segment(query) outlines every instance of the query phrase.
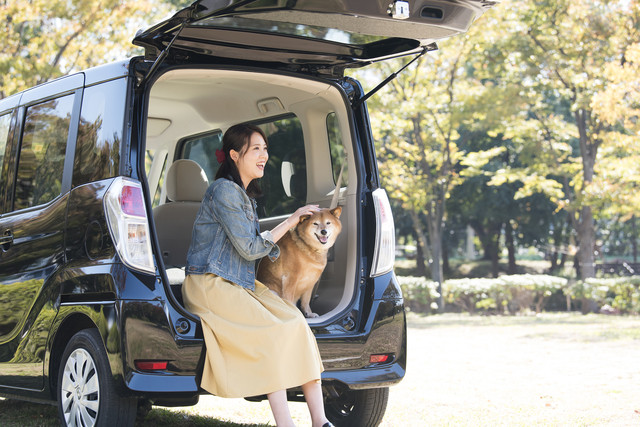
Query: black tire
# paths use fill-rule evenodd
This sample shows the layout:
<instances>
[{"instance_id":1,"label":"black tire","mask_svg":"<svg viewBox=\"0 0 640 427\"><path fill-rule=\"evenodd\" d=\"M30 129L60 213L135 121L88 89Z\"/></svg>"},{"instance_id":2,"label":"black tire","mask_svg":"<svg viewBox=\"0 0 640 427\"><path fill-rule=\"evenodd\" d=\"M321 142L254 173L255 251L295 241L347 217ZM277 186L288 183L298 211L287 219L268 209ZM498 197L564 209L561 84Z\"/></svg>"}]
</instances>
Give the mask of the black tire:
<instances>
[{"instance_id":1,"label":"black tire","mask_svg":"<svg viewBox=\"0 0 640 427\"><path fill-rule=\"evenodd\" d=\"M389 388L379 388L359 390L351 390L346 387L334 388L335 393L331 393L325 397L324 405L327 418L337 427L347 426L352 427L372 427L380 424L384 416L388 400Z\"/></svg>"},{"instance_id":2,"label":"black tire","mask_svg":"<svg viewBox=\"0 0 640 427\"><path fill-rule=\"evenodd\" d=\"M57 393L58 409L61 422L63 426L105 427L120 426L133 426L136 418L137 408L137 399L120 397L117 392L105 350L99 332L95 329L87 329L79 332L71 338L64 351L58 371Z\"/></svg>"}]
</instances>

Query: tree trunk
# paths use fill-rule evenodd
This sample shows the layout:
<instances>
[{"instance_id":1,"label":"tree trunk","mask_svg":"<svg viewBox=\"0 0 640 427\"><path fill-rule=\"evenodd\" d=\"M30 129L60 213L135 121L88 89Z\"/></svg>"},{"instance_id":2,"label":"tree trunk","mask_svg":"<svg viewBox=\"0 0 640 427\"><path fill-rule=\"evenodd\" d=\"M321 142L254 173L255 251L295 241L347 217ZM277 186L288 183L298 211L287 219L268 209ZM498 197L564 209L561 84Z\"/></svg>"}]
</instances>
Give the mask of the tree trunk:
<instances>
[{"instance_id":1,"label":"tree trunk","mask_svg":"<svg viewBox=\"0 0 640 427\"><path fill-rule=\"evenodd\" d=\"M595 277L595 258L594 254L595 238L594 222L591 207L585 205L581 210L580 218L577 231L579 247L576 255L578 259L580 270L579 277L583 280L587 278Z\"/></svg>"},{"instance_id":2,"label":"tree trunk","mask_svg":"<svg viewBox=\"0 0 640 427\"><path fill-rule=\"evenodd\" d=\"M631 240L633 259L633 263L637 263L638 248L637 239L638 234L637 233L636 217L632 215L631 220L632 233Z\"/></svg>"},{"instance_id":3,"label":"tree trunk","mask_svg":"<svg viewBox=\"0 0 640 427\"><path fill-rule=\"evenodd\" d=\"M517 265L516 264L515 251L515 247L513 235L513 229L509 220L507 220L505 224L505 242L508 252L508 268L507 273L511 275L516 274Z\"/></svg>"},{"instance_id":4,"label":"tree trunk","mask_svg":"<svg viewBox=\"0 0 640 427\"><path fill-rule=\"evenodd\" d=\"M489 233L488 234L487 239L489 243L491 266L491 272L493 277L497 278L499 274L500 242L500 233L502 228L502 224L494 224L488 228Z\"/></svg>"},{"instance_id":5,"label":"tree trunk","mask_svg":"<svg viewBox=\"0 0 640 427\"><path fill-rule=\"evenodd\" d=\"M441 218L435 218L428 214L429 239L431 254L431 263L430 261L431 276L432 280L438 283L438 291L439 295L438 300L438 313L444 313L444 299L442 289L443 276L442 261L442 225Z\"/></svg>"},{"instance_id":6,"label":"tree trunk","mask_svg":"<svg viewBox=\"0 0 640 427\"><path fill-rule=\"evenodd\" d=\"M490 240L487 235L487 233L479 222L473 221L469 225L471 226L478 238L482 247L482 255L481 260L491 260L491 244Z\"/></svg>"},{"instance_id":7,"label":"tree trunk","mask_svg":"<svg viewBox=\"0 0 640 427\"><path fill-rule=\"evenodd\" d=\"M566 264L567 257L567 253L565 252L561 254L561 257L559 267L560 269L564 269L564 268Z\"/></svg>"},{"instance_id":8,"label":"tree trunk","mask_svg":"<svg viewBox=\"0 0 640 427\"><path fill-rule=\"evenodd\" d=\"M430 236L429 236L432 259L430 264L431 270L431 276L432 280L441 283L443 280L442 257L442 250L441 235L436 231L434 234L430 233Z\"/></svg>"},{"instance_id":9,"label":"tree trunk","mask_svg":"<svg viewBox=\"0 0 640 427\"><path fill-rule=\"evenodd\" d=\"M583 205L579 211L579 216L574 223L574 227L577 233L577 238L579 247L577 255L580 268L579 278L583 279L595 277L595 258L594 254L595 236L595 230L592 209L587 205ZM583 190L593 181L595 164L599 143L596 138L595 142L589 134L589 128L590 112L583 109L577 109L574 114L579 133L579 140L582 163L584 183L582 189ZM592 134L596 132L591 130Z\"/></svg>"},{"instance_id":10,"label":"tree trunk","mask_svg":"<svg viewBox=\"0 0 640 427\"><path fill-rule=\"evenodd\" d=\"M553 250L553 252L549 255L551 264L550 268L550 272L555 272L558 268L558 262L559 254L557 250Z\"/></svg>"},{"instance_id":11,"label":"tree trunk","mask_svg":"<svg viewBox=\"0 0 640 427\"><path fill-rule=\"evenodd\" d=\"M416 238L416 242L418 242L416 249L416 275L419 276L427 277L427 271L425 263L425 254L423 246L419 242L420 239ZM416 233L417 235L417 231L414 231L414 237Z\"/></svg>"},{"instance_id":12,"label":"tree trunk","mask_svg":"<svg viewBox=\"0 0 640 427\"><path fill-rule=\"evenodd\" d=\"M426 273L427 275L425 264L425 254L429 252L427 241L424 232L422 223L419 217L414 210L410 210L410 216L414 233L415 238L416 236L417 248L416 264L417 269L417 273L427 278Z\"/></svg>"},{"instance_id":13,"label":"tree trunk","mask_svg":"<svg viewBox=\"0 0 640 427\"><path fill-rule=\"evenodd\" d=\"M443 260L442 264L443 276L445 276L450 277L451 273L451 269L449 261L449 250L446 238L443 242L443 255L442 253Z\"/></svg>"},{"instance_id":14,"label":"tree trunk","mask_svg":"<svg viewBox=\"0 0 640 427\"><path fill-rule=\"evenodd\" d=\"M492 243L490 256L491 258L491 269L492 277L497 278L499 274L499 245L497 241Z\"/></svg>"}]
</instances>

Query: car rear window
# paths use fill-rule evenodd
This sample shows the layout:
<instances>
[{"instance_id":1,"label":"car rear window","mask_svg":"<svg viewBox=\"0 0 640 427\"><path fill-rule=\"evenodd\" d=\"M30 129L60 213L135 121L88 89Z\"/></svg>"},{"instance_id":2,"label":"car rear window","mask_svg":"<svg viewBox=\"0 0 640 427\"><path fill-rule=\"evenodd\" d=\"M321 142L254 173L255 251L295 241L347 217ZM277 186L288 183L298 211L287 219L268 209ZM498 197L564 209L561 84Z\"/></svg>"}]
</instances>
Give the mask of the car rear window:
<instances>
[{"instance_id":1,"label":"car rear window","mask_svg":"<svg viewBox=\"0 0 640 427\"><path fill-rule=\"evenodd\" d=\"M126 79L119 79L86 88L84 92L74 163L73 186L112 177L119 175L120 153L124 124L124 116L126 88Z\"/></svg>"},{"instance_id":2,"label":"car rear window","mask_svg":"<svg viewBox=\"0 0 640 427\"><path fill-rule=\"evenodd\" d=\"M226 28L247 30L268 33L292 35L305 38L322 40L349 45L362 45L386 39L387 37L364 34L320 26L302 24L279 21L234 16L232 17L212 17L193 23L194 26L200 26Z\"/></svg>"}]
</instances>

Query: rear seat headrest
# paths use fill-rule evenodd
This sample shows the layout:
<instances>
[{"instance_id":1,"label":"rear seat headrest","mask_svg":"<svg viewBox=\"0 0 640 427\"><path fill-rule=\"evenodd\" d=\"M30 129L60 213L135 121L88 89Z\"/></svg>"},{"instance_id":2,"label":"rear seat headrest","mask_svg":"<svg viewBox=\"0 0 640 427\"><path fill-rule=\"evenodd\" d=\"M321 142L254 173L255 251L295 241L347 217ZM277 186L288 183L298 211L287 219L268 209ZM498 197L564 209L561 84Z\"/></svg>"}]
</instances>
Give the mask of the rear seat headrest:
<instances>
[{"instance_id":1,"label":"rear seat headrest","mask_svg":"<svg viewBox=\"0 0 640 427\"><path fill-rule=\"evenodd\" d=\"M172 201L182 201L201 202L209 185L206 174L196 161L185 159L181 159L173 162L167 172L167 198Z\"/></svg>"}]
</instances>

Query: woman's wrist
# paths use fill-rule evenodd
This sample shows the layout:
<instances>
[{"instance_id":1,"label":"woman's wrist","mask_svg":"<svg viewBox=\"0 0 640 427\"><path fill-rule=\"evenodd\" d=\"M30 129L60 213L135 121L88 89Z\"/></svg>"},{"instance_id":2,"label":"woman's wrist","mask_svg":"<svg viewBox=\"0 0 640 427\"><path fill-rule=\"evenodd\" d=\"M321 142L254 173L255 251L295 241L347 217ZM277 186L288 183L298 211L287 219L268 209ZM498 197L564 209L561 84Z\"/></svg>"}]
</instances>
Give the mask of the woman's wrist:
<instances>
[{"instance_id":1,"label":"woman's wrist","mask_svg":"<svg viewBox=\"0 0 640 427\"><path fill-rule=\"evenodd\" d=\"M286 228L287 230L288 231L294 228L295 227L295 223L293 220L293 216L289 216L285 221Z\"/></svg>"}]
</instances>

